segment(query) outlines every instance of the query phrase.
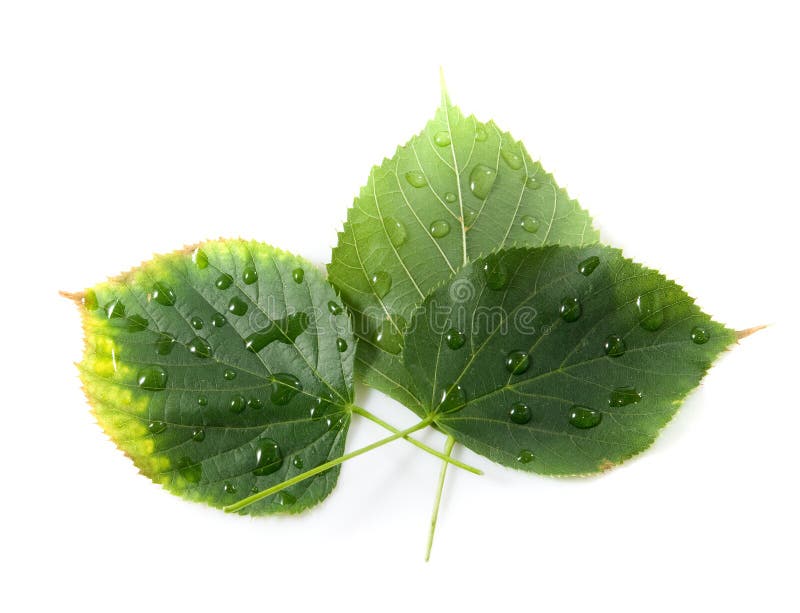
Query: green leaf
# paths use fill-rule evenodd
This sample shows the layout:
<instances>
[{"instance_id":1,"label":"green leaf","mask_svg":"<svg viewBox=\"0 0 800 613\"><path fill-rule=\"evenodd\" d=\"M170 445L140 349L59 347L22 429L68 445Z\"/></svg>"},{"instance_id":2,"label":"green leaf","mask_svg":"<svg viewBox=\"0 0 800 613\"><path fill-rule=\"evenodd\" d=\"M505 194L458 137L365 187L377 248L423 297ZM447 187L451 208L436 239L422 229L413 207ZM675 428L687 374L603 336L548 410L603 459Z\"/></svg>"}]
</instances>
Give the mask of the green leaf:
<instances>
[{"instance_id":1,"label":"green leaf","mask_svg":"<svg viewBox=\"0 0 800 613\"><path fill-rule=\"evenodd\" d=\"M426 299L405 337L404 358L426 413L435 415L434 424L459 442L494 461L524 470L553 475L587 474L610 468L648 447L720 353L737 339L734 332L711 320L678 285L658 273L625 259L618 250L599 245L581 248L556 246L502 251L468 265Z\"/></svg>"},{"instance_id":2,"label":"green leaf","mask_svg":"<svg viewBox=\"0 0 800 613\"><path fill-rule=\"evenodd\" d=\"M383 391L421 414L421 399L416 397L414 386L399 357L403 330L424 297L469 261L505 246L555 244L581 245L596 242L598 236L588 215L529 155L522 144L490 122L485 124L463 115L443 91L442 104L423 131L397 150L395 156L374 168L350 211L328 269L330 278L353 313L356 333L360 340L356 358L356 373L366 384Z\"/></svg>"},{"instance_id":3,"label":"green leaf","mask_svg":"<svg viewBox=\"0 0 800 613\"><path fill-rule=\"evenodd\" d=\"M204 243L200 247L158 257L77 297L81 303L86 340L85 356L79 367L84 387L99 424L145 475L179 496L221 507L342 455L349 426L355 344L351 325L330 285L309 262L261 243L233 240ZM337 467L246 508L252 514L299 512L319 502L331 492L339 475Z\"/></svg>"}]
</instances>

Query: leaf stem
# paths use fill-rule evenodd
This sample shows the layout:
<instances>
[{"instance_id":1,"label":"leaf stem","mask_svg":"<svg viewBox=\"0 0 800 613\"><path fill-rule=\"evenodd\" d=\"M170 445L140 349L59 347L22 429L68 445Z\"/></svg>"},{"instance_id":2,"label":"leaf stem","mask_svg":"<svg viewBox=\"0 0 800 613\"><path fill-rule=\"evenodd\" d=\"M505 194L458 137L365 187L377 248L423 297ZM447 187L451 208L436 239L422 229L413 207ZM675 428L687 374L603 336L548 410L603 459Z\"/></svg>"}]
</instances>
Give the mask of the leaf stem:
<instances>
[{"instance_id":1,"label":"leaf stem","mask_svg":"<svg viewBox=\"0 0 800 613\"><path fill-rule=\"evenodd\" d=\"M224 512L236 512L251 504L276 493L284 489L337 466L348 460L368 452L428 426L434 417L429 416L413 426L359 449L322 464L283 482L254 494L223 508Z\"/></svg>"},{"instance_id":2,"label":"leaf stem","mask_svg":"<svg viewBox=\"0 0 800 613\"><path fill-rule=\"evenodd\" d=\"M443 461L477 475L483 475L483 471L472 466L450 457L409 436L405 436L404 439L417 447L438 458ZM387 430L397 434L400 430L363 408L355 405L351 405L352 412L372 421Z\"/></svg>"},{"instance_id":3,"label":"leaf stem","mask_svg":"<svg viewBox=\"0 0 800 613\"><path fill-rule=\"evenodd\" d=\"M436 494L431 519L426 551L425 562L429 561L435 532L445 478L450 458L455 441L452 436L448 436L445 443L444 450L444 454L449 460L443 462L440 470Z\"/></svg>"}]
</instances>

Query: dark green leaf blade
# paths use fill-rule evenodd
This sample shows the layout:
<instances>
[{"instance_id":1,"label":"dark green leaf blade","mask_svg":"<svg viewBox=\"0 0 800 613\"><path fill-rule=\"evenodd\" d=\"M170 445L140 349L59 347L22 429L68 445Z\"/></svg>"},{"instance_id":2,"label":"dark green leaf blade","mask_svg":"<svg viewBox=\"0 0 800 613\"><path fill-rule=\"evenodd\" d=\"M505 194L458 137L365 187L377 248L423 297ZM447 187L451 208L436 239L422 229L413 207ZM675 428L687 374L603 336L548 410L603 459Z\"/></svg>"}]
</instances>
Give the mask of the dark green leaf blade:
<instances>
[{"instance_id":1,"label":"dark green leaf blade","mask_svg":"<svg viewBox=\"0 0 800 613\"><path fill-rule=\"evenodd\" d=\"M350 322L345 312L332 313L328 303L339 304L333 289L309 262L261 243L233 240L204 243L197 248L156 257L137 268L79 295L87 345L79 373L99 424L145 475L179 496L221 507L343 454L349 422L355 345ZM331 492L338 477L338 467L247 508L248 514L295 513L317 504Z\"/></svg>"},{"instance_id":2,"label":"dark green leaf blade","mask_svg":"<svg viewBox=\"0 0 800 613\"><path fill-rule=\"evenodd\" d=\"M619 250L598 245L581 248L556 246L502 251L465 267L447 285L432 292L413 321L405 340L404 358L428 413L436 413L435 423L457 441L501 464L539 473L557 475L587 474L608 468L646 449L677 410L685 396L698 384L715 358L736 340L734 332L711 320L676 283L623 257ZM463 333L463 345L452 341Z\"/></svg>"},{"instance_id":3,"label":"dark green leaf blade","mask_svg":"<svg viewBox=\"0 0 800 613\"><path fill-rule=\"evenodd\" d=\"M328 268L330 278L353 313L356 333L360 340L356 360L356 373L364 383L385 392L421 415L421 401L415 396L414 386L399 357L403 331L414 310L429 292L469 261L505 246L554 244L583 245L598 241L589 216L529 155L522 144L493 124L467 117L443 95L442 104L423 131L397 150L394 157L374 168L351 209Z\"/></svg>"}]
</instances>

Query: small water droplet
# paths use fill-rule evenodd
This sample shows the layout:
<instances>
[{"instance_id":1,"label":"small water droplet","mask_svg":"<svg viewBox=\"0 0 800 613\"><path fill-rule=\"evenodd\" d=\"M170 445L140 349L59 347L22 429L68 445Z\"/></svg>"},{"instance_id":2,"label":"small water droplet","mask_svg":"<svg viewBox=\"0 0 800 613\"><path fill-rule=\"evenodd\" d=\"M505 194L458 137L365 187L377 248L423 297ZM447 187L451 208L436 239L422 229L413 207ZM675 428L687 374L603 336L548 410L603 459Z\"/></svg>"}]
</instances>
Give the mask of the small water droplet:
<instances>
[{"instance_id":1,"label":"small water droplet","mask_svg":"<svg viewBox=\"0 0 800 613\"><path fill-rule=\"evenodd\" d=\"M466 338L464 333L454 328L451 328L446 332L445 337L445 341L448 347L452 350L457 350L461 348L465 343Z\"/></svg>"},{"instance_id":2,"label":"small water droplet","mask_svg":"<svg viewBox=\"0 0 800 613\"><path fill-rule=\"evenodd\" d=\"M430 224L429 230L431 235L435 238L442 238L450 233L450 226L448 222L444 220L436 220Z\"/></svg>"},{"instance_id":3,"label":"small water droplet","mask_svg":"<svg viewBox=\"0 0 800 613\"><path fill-rule=\"evenodd\" d=\"M463 223L464 227L468 228L472 226L477 218L478 215L477 212L467 208L463 209Z\"/></svg>"},{"instance_id":4,"label":"small water droplet","mask_svg":"<svg viewBox=\"0 0 800 613\"><path fill-rule=\"evenodd\" d=\"M225 290L229 288L233 283L233 277L226 273L222 273L215 281L215 287L220 290Z\"/></svg>"},{"instance_id":5,"label":"small water droplet","mask_svg":"<svg viewBox=\"0 0 800 613\"><path fill-rule=\"evenodd\" d=\"M421 188L427 185L427 181L423 173L417 170L412 171L405 172L405 177L409 184L416 188Z\"/></svg>"},{"instance_id":6,"label":"small water droplet","mask_svg":"<svg viewBox=\"0 0 800 613\"><path fill-rule=\"evenodd\" d=\"M496 179L496 170L483 164L477 164L472 170L469 177L470 185L470 189L475 196L484 201L488 196L493 186Z\"/></svg>"},{"instance_id":7,"label":"small water droplet","mask_svg":"<svg viewBox=\"0 0 800 613\"><path fill-rule=\"evenodd\" d=\"M229 312L235 315L240 316L244 315L247 311L248 307L247 303L237 296L235 296L230 299L228 307Z\"/></svg>"},{"instance_id":8,"label":"small water droplet","mask_svg":"<svg viewBox=\"0 0 800 613\"><path fill-rule=\"evenodd\" d=\"M237 487L233 484L229 482L225 482L223 486L223 490L225 494L232 494L236 493L237 489Z\"/></svg>"},{"instance_id":9,"label":"small water droplet","mask_svg":"<svg viewBox=\"0 0 800 613\"><path fill-rule=\"evenodd\" d=\"M230 381L235 379L237 375L236 371L235 371L231 369L226 369L223 374L224 379Z\"/></svg>"},{"instance_id":10,"label":"small water droplet","mask_svg":"<svg viewBox=\"0 0 800 613\"><path fill-rule=\"evenodd\" d=\"M151 293L153 300L164 306L173 306L176 301L176 295L173 289L163 282L157 282L153 285Z\"/></svg>"},{"instance_id":11,"label":"small water droplet","mask_svg":"<svg viewBox=\"0 0 800 613\"><path fill-rule=\"evenodd\" d=\"M93 311L97 309L99 305L96 293L93 289L88 289L85 293L81 298L81 302L84 308L88 311Z\"/></svg>"},{"instance_id":12,"label":"small water droplet","mask_svg":"<svg viewBox=\"0 0 800 613\"><path fill-rule=\"evenodd\" d=\"M346 419L344 415L339 415L341 416L335 418L331 417L327 419L328 430L336 432L342 430L346 422Z\"/></svg>"},{"instance_id":13,"label":"small water droplet","mask_svg":"<svg viewBox=\"0 0 800 613\"><path fill-rule=\"evenodd\" d=\"M246 401L244 397L240 395L237 395L232 397L229 403L229 408L231 412L238 414L243 412L246 406Z\"/></svg>"},{"instance_id":14,"label":"small water droplet","mask_svg":"<svg viewBox=\"0 0 800 613\"><path fill-rule=\"evenodd\" d=\"M283 461L282 453L277 442L269 438L262 438L257 441L255 448L255 460L256 466L252 473L257 476L265 476L273 473L280 469Z\"/></svg>"},{"instance_id":15,"label":"small water droplet","mask_svg":"<svg viewBox=\"0 0 800 613\"><path fill-rule=\"evenodd\" d=\"M247 408L254 410L260 410L265 406L261 399L255 397L251 397L247 402Z\"/></svg>"},{"instance_id":16,"label":"small water droplet","mask_svg":"<svg viewBox=\"0 0 800 613\"><path fill-rule=\"evenodd\" d=\"M484 261L482 268L485 278L487 286L491 289L496 291L503 290L507 285L509 280L509 276L507 268L502 259L498 255L494 254L487 257Z\"/></svg>"},{"instance_id":17,"label":"small water droplet","mask_svg":"<svg viewBox=\"0 0 800 613\"><path fill-rule=\"evenodd\" d=\"M208 358L212 356L212 349L208 341L202 337L196 336L186 345L190 353L199 358Z\"/></svg>"},{"instance_id":18,"label":"small water droplet","mask_svg":"<svg viewBox=\"0 0 800 613\"><path fill-rule=\"evenodd\" d=\"M399 354L402 349L403 336L402 332L406 324L405 320L400 316L394 316L394 323L390 320L383 320L377 329L374 338L375 342L382 350L395 355Z\"/></svg>"},{"instance_id":19,"label":"small water droplet","mask_svg":"<svg viewBox=\"0 0 800 613\"><path fill-rule=\"evenodd\" d=\"M159 420L155 420L149 422L147 427L150 434L156 435L165 431L168 425L164 422Z\"/></svg>"},{"instance_id":20,"label":"small water droplet","mask_svg":"<svg viewBox=\"0 0 800 613\"><path fill-rule=\"evenodd\" d=\"M467 394L465 389L461 384L457 384L443 391L441 395L440 402L437 412L444 413L452 413L460 410L467 404Z\"/></svg>"},{"instance_id":21,"label":"small water droplet","mask_svg":"<svg viewBox=\"0 0 800 613\"><path fill-rule=\"evenodd\" d=\"M575 297L565 297L560 304L559 313L562 319L567 322L574 322L579 319L582 313L582 308L579 300Z\"/></svg>"},{"instance_id":22,"label":"small water droplet","mask_svg":"<svg viewBox=\"0 0 800 613\"><path fill-rule=\"evenodd\" d=\"M192 433L192 440L196 442L201 442L205 440L206 434L204 428L195 428Z\"/></svg>"},{"instance_id":23,"label":"small water droplet","mask_svg":"<svg viewBox=\"0 0 800 613\"><path fill-rule=\"evenodd\" d=\"M301 268L297 268L292 271L292 277L294 282L298 284L302 283L304 279L304 270Z\"/></svg>"},{"instance_id":24,"label":"small water droplet","mask_svg":"<svg viewBox=\"0 0 800 613\"><path fill-rule=\"evenodd\" d=\"M216 313L212 318L212 325L215 327L220 328L226 325L227 321L225 317L220 313Z\"/></svg>"},{"instance_id":25,"label":"small water droplet","mask_svg":"<svg viewBox=\"0 0 800 613\"><path fill-rule=\"evenodd\" d=\"M198 316L192 316L190 319L190 323L192 327L198 330L202 329L204 327L204 323L203 319Z\"/></svg>"},{"instance_id":26,"label":"small water droplet","mask_svg":"<svg viewBox=\"0 0 800 613\"><path fill-rule=\"evenodd\" d=\"M536 233L539 229L540 224L535 218L529 215L521 216L520 223L521 227L527 232L532 234Z\"/></svg>"},{"instance_id":27,"label":"small water droplet","mask_svg":"<svg viewBox=\"0 0 800 613\"><path fill-rule=\"evenodd\" d=\"M516 459L517 462L523 464L527 464L533 461L535 456L532 451L526 449L520 451L517 456Z\"/></svg>"},{"instance_id":28,"label":"small water droplet","mask_svg":"<svg viewBox=\"0 0 800 613\"><path fill-rule=\"evenodd\" d=\"M515 170L519 170L523 165L523 160L521 156L507 148L501 148L501 156L506 163L511 169Z\"/></svg>"},{"instance_id":29,"label":"small water droplet","mask_svg":"<svg viewBox=\"0 0 800 613\"><path fill-rule=\"evenodd\" d=\"M280 491L276 496L277 500L277 504L281 506L290 506L296 502L296 497L289 493L285 491Z\"/></svg>"},{"instance_id":30,"label":"small water droplet","mask_svg":"<svg viewBox=\"0 0 800 613\"><path fill-rule=\"evenodd\" d=\"M648 293L640 295L637 299L636 303L638 311L640 327L650 331L656 331L663 325L665 317L662 305L660 293L657 289Z\"/></svg>"},{"instance_id":31,"label":"small water droplet","mask_svg":"<svg viewBox=\"0 0 800 613\"><path fill-rule=\"evenodd\" d=\"M383 298L390 291L392 284L391 276L386 272L382 271L378 271L371 276L370 283L375 293L379 298Z\"/></svg>"},{"instance_id":32,"label":"small water droplet","mask_svg":"<svg viewBox=\"0 0 800 613\"><path fill-rule=\"evenodd\" d=\"M208 405L208 399L206 396L202 395L200 396L199 396L197 400L197 404L202 407L204 407Z\"/></svg>"},{"instance_id":33,"label":"small water droplet","mask_svg":"<svg viewBox=\"0 0 800 613\"><path fill-rule=\"evenodd\" d=\"M569 415L569 423L574 427L581 429L589 429L597 426L602 420L602 412L583 406L575 405L571 407Z\"/></svg>"},{"instance_id":34,"label":"small water droplet","mask_svg":"<svg viewBox=\"0 0 800 613\"><path fill-rule=\"evenodd\" d=\"M276 341L286 344L290 344L294 342L300 334L304 332L308 327L309 321L308 315L304 312L298 312L277 320L272 321L268 326L250 335L244 339L246 350L257 353L272 343Z\"/></svg>"},{"instance_id":35,"label":"small water droplet","mask_svg":"<svg viewBox=\"0 0 800 613\"><path fill-rule=\"evenodd\" d=\"M434 137L434 141L438 147L445 147L451 144L451 138L449 132L444 130L436 133Z\"/></svg>"},{"instance_id":36,"label":"small water droplet","mask_svg":"<svg viewBox=\"0 0 800 613\"><path fill-rule=\"evenodd\" d=\"M456 202L457 198L456 194L452 192L447 192L444 194L444 198L447 203L452 203Z\"/></svg>"},{"instance_id":37,"label":"small water droplet","mask_svg":"<svg viewBox=\"0 0 800 613\"><path fill-rule=\"evenodd\" d=\"M476 128L476 132L475 137L476 141L481 142L486 141L488 137L487 131L483 125L477 123Z\"/></svg>"},{"instance_id":38,"label":"small water droplet","mask_svg":"<svg viewBox=\"0 0 800 613\"><path fill-rule=\"evenodd\" d=\"M299 470L302 470L304 467L304 461L302 457L300 456L294 456L294 457L292 461L293 466Z\"/></svg>"},{"instance_id":39,"label":"small water droplet","mask_svg":"<svg viewBox=\"0 0 800 613\"><path fill-rule=\"evenodd\" d=\"M542 183L537 177L533 175L526 176L525 186L527 189L534 190L540 189L542 187Z\"/></svg>"},{"instance_id":40,"label":"small water droplet","mask_svg":"<svg viewBox=\"0 0 800 613\"><path fill-rule=\"evenodd\" d=\"M106 315L107 319L121 318L125 316L125 305L121 300L117 298L108 303L104 308Z\"/></svg>"},{"instance_id":41,"label":"small water droplet","mask_svg":"<svg viewBox=\"0 0 800 613\"><path fill-rule=\"evenodd\" d=\"M288 404L303 388L299 379L293 375L286 373L277 373L272 376L272 385L270 399L273 404L281 406Z\"/></svg>"},{"instance_id":42,"label":"small water droplet","mask_svg":"<svg viewBox=\"0 0 800 613\"><path fill-rule=\"evenodd\" d=\"M587 276L591 275L598 266L600 262L599 256L591 256L581 261L578 267L578 270L582 275Z\"/></svg>"},{"instance_id":43,"label":"small water droplet","mask_svg":"<svg viewBox=\"0 0 800 613\"><path fill-rule=\"evenodd\" d=\"M136 314L129 317L127 321L127 330L133 333L142 331L147 329L149 325L148 320L141 316Z\"/></svg>"},{"instance_id":44,"label":"small water droplet","mask_svg":"<svg viewBox=\"0 0 800 613\"><path fill-rule=\"evenodd\" d=\"M710 340L711 335L707 328L700 326L695 326L691 331L690 337L692 341L696 344L704 344Z\"/></svg>"},{"instance_id":45,"label":"small water droplet","mask_svg":"<svg viewBox=\"0 0 800 613\"><path fill-rule=\"evenodd\" d=\"M333 301L329 301L327 306L330 313L334 315L338 315L342 313L342 306Z\"/></svg>"},{"instance_id":46,"label":"small water droplet","mask_svg":"<svg viewBox=\"0 0 800 613\"><path fill-rule=\"evenodd\" d=\"M408 234L405 225L401 222L391 217L384 219L384 227L390 242L393 246L397 247L403 244L407 241Z\"/></svg>"},{"instance_id":47,"label":"small water droplet","mask_svg":"<svg viewBox=\"0 0 800 613\"><path fill-rule=\"evenodd\" d=\"M208 267L209 263L208 256L201 248L196 248L192 255L192 261L194 262L198 269L204 269Z\"/></svg>"},{"instance_id":48,"label":"small water droplet","mask_svg":"<svg viewBox=\"0 0 800 613\"><path fill-rule=\"evenodd\" d=\"M194 484L198 483L202 477L202 465L193 461L185 456L178 459L177 466L180 476L188 482Z\"/></svg>"},{"instance_id":49,"label":"small water droplet","mask_svg":"<svg viewBox=\"0 0 800 613\"><path fill-rule=\"evenodd\" d=\"M257 282L258 278L258 273L254 266L250 265L250 266L245 267L242 273L242 278L243 282L247 285L251 285Z\"/></svg>"},{"instance_id":50,"label":"small water droplet","mask_svg":"<svg viewBox=\"0 0 800 613\"><path fill-rule=\"evenodd\" d=\"M347 350L348 346L347 342L343 339L341 338L337 338L336 344L338 352L344 352Z\"/></svg>"},{"instance_id":51,"label":"small water droplet","mask_svg":"<svg viewBox=\"0 0 800 613\"><path fill-rule=\"evenodd\" d=\"M167 381L167 371L161 366L154 365L143 368L138 372L137 379L138 386L143 389L151 391L159 391L165 389Z\"/></svg>"},{"instance_id":52,"label":"small water droplet","mask_svg":"<svg viewBox=\"0 0 800 613\"><path fill-rule=\"evenodd\" d=\"M309 416L312 418L320 418L331 405L333 400L332 394L328 391L323 391L320 396L316 398L309 411Z\"/></svg>"},{"instance_id":53,"label":"small water droplet","mask_svg":"<svg viewBox=\"0 0 800 613\"><path fill-rule=\"evenodd\" d=\"M532 413L530 408L527 404L520 402L513 404L509 412L509 417L512 422L521 425L529 423L532 417Z\"/></svg>"},{"instance_id":54,"label":"small water droplet","mask_svg":"<svg viewBox=\"0 0 800 613\"><path fill-rule=\"evenodd\" d=\"M642 394L632 387L619 387L612 391L609 398L609 407L620 407L638 403L642 398Z\"/></svg>"},{"instance_id":55,"label":"small water droplet","mask_svg":"<svg viewBox=\"0 0 800 613\"><path fill-rule=\"evenodd\" d=\"M172 351L176 343L176 338L170 334L161 332L159 338L155 343L156 353L159 355L169 355Z\"/></svg>"},{"instance_id":56,"label":"small water droplet","mask_svg":"<svg viewBox=\"0 0 800 613\"><path fill-rule=\"evenodd\" d=\"M505 366L508 372L515 375L523 374L525 372L529 369L531 363L529 353L522 351L511 351L505 359Z\"/></svg>"},{"instance_id":57,"label":"small water droplet","mask_svg":"<svg viewBox=\"0 0 800 613\"><path fill-rule=\"evenodd\" d=\"M604 348L605 354L611 357L618 357L623 355L626 350L626 345L623 339L616 335L609 335L604 342Z\"/></svg>"}]
</instances>

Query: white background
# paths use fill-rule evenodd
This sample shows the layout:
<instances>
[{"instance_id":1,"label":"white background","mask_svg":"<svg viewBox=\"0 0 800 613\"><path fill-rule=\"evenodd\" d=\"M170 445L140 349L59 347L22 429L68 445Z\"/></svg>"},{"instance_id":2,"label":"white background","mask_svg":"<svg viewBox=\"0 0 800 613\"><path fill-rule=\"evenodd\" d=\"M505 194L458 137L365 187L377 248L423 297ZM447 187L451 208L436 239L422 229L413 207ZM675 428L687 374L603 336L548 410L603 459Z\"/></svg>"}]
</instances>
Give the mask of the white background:
<instances>
[{"instance_id":1,"label":"white background","mask_svg":"<svg viewBox=\"0 0 800 613\"><path fill-rule=\"evenodd\" d=\"M521 611L798 610L798 476L798 216L800 24L789 3L624 5L485 1L444 5L431 1L354 4L262 2L2 2L0 10L0 153L2 382L0 610L146 610ZM444 69L452 97L464 110L512 131L595 217L604 239L682 283L704 309L734 328L773 324L723 357L649 452L604 476L583 480L556 480L516 473L463 450L457 456L486 470L482 478L451 470L431 563L422 562L438 462L401 441L346 464L334 495L304 517L251 519L231 516L172 497L141 476L92 421L72 363L82 355L78 313L56 290L79 290L150 257L209 237L258 238L325 264L349 204L371 167L421 128L439 104L438 66ZM358 389L360 403L400 426L415 422L413 415L378 394ZM362 419L353 425L347 448L355 449L384 434Z\"/></svg>"}]
</instances>

